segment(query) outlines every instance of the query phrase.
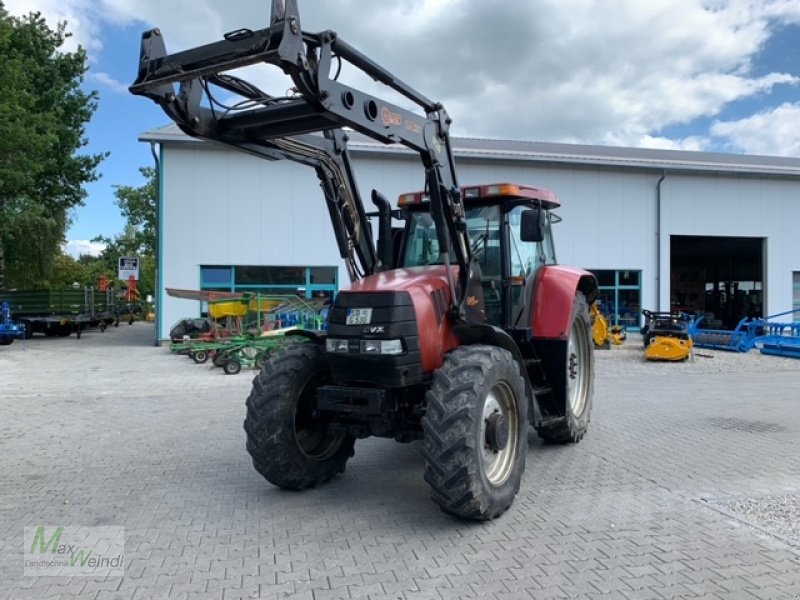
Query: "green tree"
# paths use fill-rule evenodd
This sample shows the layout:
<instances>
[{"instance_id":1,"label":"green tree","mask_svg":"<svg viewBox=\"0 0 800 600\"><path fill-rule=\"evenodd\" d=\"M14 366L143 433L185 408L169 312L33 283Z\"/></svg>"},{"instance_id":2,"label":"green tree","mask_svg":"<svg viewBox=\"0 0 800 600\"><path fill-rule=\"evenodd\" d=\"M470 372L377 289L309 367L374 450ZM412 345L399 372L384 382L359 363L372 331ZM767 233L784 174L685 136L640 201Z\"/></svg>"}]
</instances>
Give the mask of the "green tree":
<instances>
[{"instance_id":1,"label":"green tree","mask_svg":"<svg viewBox=\"0 0 800 600\"><path fill-rule=\"evenodd\" d=\"M136 255L155 256L156 247L156 208L158 196L156 170L152 167L143 167L138 169L147 182L138 187L118 185L114 187L118 205L123 215L127 220L127 226L125 234L125 251Z\"/></svg>"},{"instance_id":2,"label":"green tree","mask_svg":"<svg viewBox=\"0 0 800 600\"><path fill-rule=\"evenodd\" d=\"M80 87L87 69L85 51L80 48L73 54L59 50L69 34L63 22L52 30L38 12L22 17L10 16L0 0L0 54L3 58L0 74L0 291L7 285L28 286L46 281L52 272L53 262L59 251L69 219L69 210L82 203L86 195L84 184L97 179L96 167L107 154L80 154L79 150L86 146L85 127L97 107L97 94L83 92Z\"/></svg>"},{"instance_id":3,"label":"green tree","mask_svg":"<svg viewBox=\"0 0 800 600\"><path fill-rule=\"evenodd\" d=\"M83 285L88 284L87 278L87 268L80 262L62 252L54 258L52 270L47 287L54 289L71 287L76 283Z\"/></svg>"}]
</instances>

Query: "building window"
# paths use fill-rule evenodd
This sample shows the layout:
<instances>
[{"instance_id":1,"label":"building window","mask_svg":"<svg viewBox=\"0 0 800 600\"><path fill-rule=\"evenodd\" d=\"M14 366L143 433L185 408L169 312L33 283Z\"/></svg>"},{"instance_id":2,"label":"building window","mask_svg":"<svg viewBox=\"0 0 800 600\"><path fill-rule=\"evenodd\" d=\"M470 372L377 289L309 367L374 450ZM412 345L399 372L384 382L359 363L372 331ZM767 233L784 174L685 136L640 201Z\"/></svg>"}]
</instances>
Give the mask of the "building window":
<instances>
[{"instance_id":1,"label":"building window","mask_svg":"<svg viewBox=\"0 0 800 600\"><path fill-rule=\"evenodd\" d=\"M203 289L209 289L221 286L223 290L229 288L233 282L231 267L201 267L201 285Z\"/></svg>"},{"instance_id":2,"label":"building window","mask_svg":"<svg viewBox=\"0 0 800 600\"><path fill-rule=\"evenodd\" d=\"M235 269L235 282L237 286L267 285L290 286L304 286L306 283L306 276L307 268L303 267L259 266L238 266L233 268Z\"/></svg>"},{"instance_id":3,"label":"building window","mask_svg":"<svg viewBox=\"0 0 800 600\"><path fill-rule=\"evenodd\" d=\"M257 266L242 265L238 266L200 266L200 289L209 291L252 292L274 295L287 294L296 294L306 298L323 297L332 298L338 290L338 267Z\"/></svg>"},{"instance_id":4,"label":"building window","mask_svg":"<svg viewBox=\"0 0 800 600\"><path fill-rule=\"evenodd\" d=\"M624 326L628 328L640 328L641 298L641 271L635 270L591 270L598 280L599 290L599 307L601 311L611 324Z\"/></svg>"}]
</instances>

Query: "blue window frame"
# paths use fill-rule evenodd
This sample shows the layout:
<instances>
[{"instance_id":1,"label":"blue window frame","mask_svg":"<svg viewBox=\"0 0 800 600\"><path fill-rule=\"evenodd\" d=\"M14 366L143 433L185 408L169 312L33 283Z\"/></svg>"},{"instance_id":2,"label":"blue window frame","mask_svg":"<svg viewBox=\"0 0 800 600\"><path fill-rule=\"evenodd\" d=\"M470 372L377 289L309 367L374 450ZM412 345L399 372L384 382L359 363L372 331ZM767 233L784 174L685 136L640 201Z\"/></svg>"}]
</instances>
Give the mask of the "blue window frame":
<instances>
[{"instance_id":1,"label":"blue window frame","mask_svg":"<svg viewBox=\"0 0 800 600\"><path fill-rule=\"evenodd\" d=\"M641 270L590 270L598 279L600 310L611 324L624 326L628 328L639 329L641 321Z\"/></svg>"},{"instance_id":2,"label":"blue window frame","mask_svg":"<svg viewBox=\"0 0 800 600\"><path fill-rule=\"evenodd\" d=\"M270 266L248 265L231 266L203 265L200 269L200 289L207 290L236 292L249 291L271 294L296 294L309 298L321 295L333 297L338 290L338 268L330 266L317 266L313 267L301 266Z\"/></svg>"}]
</instances>

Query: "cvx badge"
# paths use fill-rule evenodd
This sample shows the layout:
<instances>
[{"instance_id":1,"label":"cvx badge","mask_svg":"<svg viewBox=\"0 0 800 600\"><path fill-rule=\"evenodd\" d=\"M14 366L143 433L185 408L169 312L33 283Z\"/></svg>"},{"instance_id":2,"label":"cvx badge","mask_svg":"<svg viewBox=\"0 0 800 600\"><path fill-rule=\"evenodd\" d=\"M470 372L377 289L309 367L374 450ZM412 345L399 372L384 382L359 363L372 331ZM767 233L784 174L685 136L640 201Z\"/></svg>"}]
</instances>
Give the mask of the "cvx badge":
<instances>
[{"instance_id":1,"label":"cvx badge","mask_svg":"<svg viewBox=\"0 0 800 600\"><path fill-rule=\"evenodd\" d=\"M377 326L373 326L365 327L363 331L366 334L383 334L385 331L385 326L379 325L375 325Z\"/></svg>"}]
</instances>

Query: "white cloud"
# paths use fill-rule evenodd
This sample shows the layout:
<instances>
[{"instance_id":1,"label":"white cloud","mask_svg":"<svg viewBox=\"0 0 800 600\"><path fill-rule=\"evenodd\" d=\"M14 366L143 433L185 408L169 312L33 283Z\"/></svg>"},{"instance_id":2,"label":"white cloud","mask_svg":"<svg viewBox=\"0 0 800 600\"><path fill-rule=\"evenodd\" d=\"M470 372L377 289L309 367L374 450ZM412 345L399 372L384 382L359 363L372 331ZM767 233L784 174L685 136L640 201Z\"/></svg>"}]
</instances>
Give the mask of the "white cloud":
<instances>
[{"instance_id":1,"label":"white cloud","mask_svg":"<svg viewBox=\"0 0 800 600\"><path fill-rule=\"evenodd\" d=\"M74 258L78 258L83 255L99 256L107 245L102 243L88 240L68 240L63 246L63 251Z\"/></svg>"},{"instance_id":2,"label":"white cloud","mask_svg":"<svg viewBox=\"0 0 800 600\"><path fill-rule=\"evenodd\" d=\"M714 123L711 127L711 134L727 139L737 150L748 154L800 156L800 103L786 103L775 108L769 109L739 120L723 122L719 121Z\"/></svg>"},{"instance_id":3,"label":"white cloud","mask_svg":"<svg viewBox=\"0 0 800 600\"><path fill-rule=\"evenodd\" d=\"M637 147L656 149L693 151L702 151L707 150L711 144L711 139L700 136L690 136L679 139L674 139L648 135L644 135L633 145Z\"/></svg>"},{"instance_id":4,"label":"white cloud","mask_svg":"<svg viewBox=\"0 0 800 600\"><path fill-rule=\"evenodd\" d=\"M128 85L117 80L107 73L105 72L97 72L89 71L87 78L98 82L112 91L121 94L128 94Z\"/></svg>"},{"instance_id":5,"label":"white cloud","mask_svg":"<svg viewBox=\"0 0 800 600\"><path fill-rule=\"evenodd\" d=\"M787 73L752 74L752 62L777 27L800 23L799 0L672 0L668 2L644 2L637 0L389 0L379 3L368 0L333 0L318 2L299 0L302 24L308 30L332 29L431 98L443 101L454 121L454 134L587 143L706 147L698 135L686 140L668 140L658 133L668 127L716 117L729 103L768 95L776 85L797 85L799 78ZM172 51L219 39L223 32L243 27L260 28L268 24L268 0L241 0L225 5L213 0L141 0L6 0L7 7L34 7L77 22L77 38L95 54L103 49L97 34L100 21L144 29L158 25ZM274 94L283 94L290 84L273 76L252 75L253 70L247 72ZM375 90L372 83L358 77L359 84Z\"/></svg>"}]
</instances>

